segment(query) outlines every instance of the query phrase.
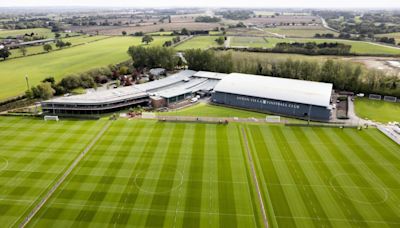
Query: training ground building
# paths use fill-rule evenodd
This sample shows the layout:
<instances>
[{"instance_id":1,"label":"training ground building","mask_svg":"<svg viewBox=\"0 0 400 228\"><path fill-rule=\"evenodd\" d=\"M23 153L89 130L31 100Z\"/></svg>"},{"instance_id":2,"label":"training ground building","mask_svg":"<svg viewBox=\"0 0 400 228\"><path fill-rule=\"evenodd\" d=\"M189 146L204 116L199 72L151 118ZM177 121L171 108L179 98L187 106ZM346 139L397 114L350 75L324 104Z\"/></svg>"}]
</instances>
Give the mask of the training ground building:
<instances>
[{"instance_id":1,"label":"training ground building","mask_svg":"<svg viewBox=\"0 0 400 228\"><path fill-rule=\"evenodd\" d=\"M141 84L113 89L98 89L98 91L90 92L79 95L60 97L41 102L43 114L48 115L96 115L113 112L135 106L141 105L142 107L153 106L154 108L167 107L172 104L191 98L196 95L211 96L212 91L215 86L226 74L210 72L185 70L161 79Z\"/></svg>"},{"instance_id":2,"label":"training ground building","mask_svg":"<svg viewBox=\"0 0 400 228\"><path fill-rule=\"evenodd\" d=\"M150 82L116 89L102 90L80 95L52 99L41 103L44 115L92 114L93 115L112 112L137 105L146 106L151 106L155 108L166 107L191 98L196 95L211 96L212 103L252 110L261 112L321 121L329 121L331 114L331 107L330 103L332 91L332 84L299 80L235 73L225 74L210 72L185 70L176 74Z\"/></svg>"},{"instance_id":3,"label":"training ground building","mask_svg":"<svg viewBox=\"0 0 400 228\"><path fill-rule=\"evenodd\" d=\"M254 110L269 113L273 113L281 115L313 120L326 121L330 120L332 106L330 105L333 85L330 83L324 83L290 79L265 76L261 76L233 73L221 79L214 89L212 99L214 103Z\"/></svg>"}]
</instances>

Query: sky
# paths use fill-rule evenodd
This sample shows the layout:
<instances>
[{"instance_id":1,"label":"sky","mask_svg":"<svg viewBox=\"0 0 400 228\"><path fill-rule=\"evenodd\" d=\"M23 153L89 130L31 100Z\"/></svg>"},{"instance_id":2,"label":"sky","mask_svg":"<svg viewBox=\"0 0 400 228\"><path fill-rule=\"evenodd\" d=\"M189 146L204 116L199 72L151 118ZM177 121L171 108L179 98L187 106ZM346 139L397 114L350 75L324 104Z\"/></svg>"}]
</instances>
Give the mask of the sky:
<instances>
[{"instance_id":1,"label":"sky","mask_svg":"<svg viewBox=\"0 0 400 228\"><path fill-rule=\"evenodd\" d=\"M385 8L387 9L400 8L400 0L147 0L149 1L141 0L0 0L0 7L27 6L90 6L97 7L104 6L127 7L178 7L248 7L255 8L260 7L271 8L275 7L290 8Z\"/></svg>"}]
</instances>

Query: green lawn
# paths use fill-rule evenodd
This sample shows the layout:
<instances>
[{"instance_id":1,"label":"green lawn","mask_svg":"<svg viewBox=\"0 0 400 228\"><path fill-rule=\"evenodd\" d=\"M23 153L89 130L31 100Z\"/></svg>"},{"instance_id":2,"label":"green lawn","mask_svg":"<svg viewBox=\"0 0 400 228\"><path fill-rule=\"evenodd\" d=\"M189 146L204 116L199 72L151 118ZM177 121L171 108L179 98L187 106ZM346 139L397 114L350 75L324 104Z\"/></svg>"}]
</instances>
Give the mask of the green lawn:
<instances>
[{"instance_id":1,"label":"green lawn","mask_svg":"<svg viewBox=\"0 0 400 228\"><path fill-rule=\"evenodd\" d=\"M161 112L157 115L175 116L179 116L210 117L229 117L248 118L252 117L257 118L265 118L266 114L255 112L248 111L237 109L220 106L207 104L203 103L200 103L195 105L175 111L167 112Z\"/></svg>"},{"instance_id":2,"label":"green lawn","mask_svg":"<svg viewBox=\"0 0 400 228\"><path fill-rule=\"evenodd\" d=\"M371 128L366 130L322 128L288 127L277 125L231 124L227 125L175 123L122 119L113 122L28 224L29 227L123 227L262 227L261 209L253 180L250 164L254 166L270 227L398 227L400 223L400 210L398 202L400 195L400 163L399 146L375 129ZM41 120L0 117L0 184L1 188L0 219L4 227L19 226L23 220L39 202L77 156L95 137L108 120L46 122ZM254 160L248 160L249 152Z\"/></svg>"},{"instance_id":3,"label":"green lawn","mask_svg":"<svg viewBox=\"0 0 400 228\"><path fill-rule=\"evenodd\" d=\"M111 38L98 41L75 47L68 48L61 50L39 55L15 59L11 59L0 62L0 84L4 86L0 91L0 100L23 93L26 89L25 75L29 76L30 85L35 85L47 76L54 76L57 80L68 74L76 73L121 62L129 59L127 52L129 46L136 45L141 45L141 37L113 37ZM172 37L154 37L154 41L149 45L162 45L166 40L170 40Z\"/></svg>"},{"instance_id":4,"label":"green lawn","mask_svg":"<svg viewBox=\"0 0 400 228\"><path fill-rule=\"evenodd\" d=\"M386 123L395 121L400 122L400 103L394 103L382 101L371 100L367 98L357 98L355 101L355 109L356 113L359 117L376 121Z\"/></svg>"},{"instance_id":5,"label":"green lawn","mask_svg":"<svg viewBox=\"0 0 400 228\"><path fill-rule=\"evenodd\" d=\"M207 48L219 46L215 41L218 37L214 36L197 36L187 41L186 41L175 47L178 50L197 49L207 49Z\"/></svg>"},{"instance_id":6,"label":"green lawn","mask_svg":"<svg viewBox=\"0 0 400 228\"><path fill-rule=\"evenodd\" d=\"M62 40L65 42L69 42L73 45L71 46L81 45L86 43L95 41L107 38L106 36L76 36L78 37L63 38ZM26 47L27 53L27 55L37 54L46 52L43 49L43 45L38 45L40 46L32 46ZM23 56L19 49L11 49L10 52L12 53L10 57L8 58L14 58ZM50 43L52 46L53 50L59 49L55 46L55 43Z\"/></svg>"}]
</instances>

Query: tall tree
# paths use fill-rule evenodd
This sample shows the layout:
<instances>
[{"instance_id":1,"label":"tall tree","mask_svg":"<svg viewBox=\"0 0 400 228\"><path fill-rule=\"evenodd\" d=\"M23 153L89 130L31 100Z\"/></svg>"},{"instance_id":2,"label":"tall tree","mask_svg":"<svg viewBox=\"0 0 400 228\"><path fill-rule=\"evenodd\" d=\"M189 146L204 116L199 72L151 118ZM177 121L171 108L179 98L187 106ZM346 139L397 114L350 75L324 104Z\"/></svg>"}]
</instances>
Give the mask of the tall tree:
<instances>
[{"instance_id":1,"label":"tall tree","mask_svg":"<svg viewBox=\"0 0 400 228\"><path fill-rule=\"evenodd\" d=\"M44 51L49 52L52 50L52 46L49 44L45 44L43 47Z\"/></svg>"},{"instance_id":2,"label":"tall tree","mask_svg":"<svg viewBox=\"0 0 400 228\"><path fill-rule=\"evenodd\" d=\"M5 60L11 55L11 52L7 49L9 48L5 47L1 49L0 50L0 58L4 58L2 59Z\"/></svg>"},{"instance_id":3,"label":"tall tree","mask_svg":"<svg viewBox=\"0 0 400 228\"><path fill-rule=\"evenodd\" d=\"M148 35L145 35L142 39L142 43L146 43L146 45L147 45L154 40L152 36Z\"/></svg>"}]
</instances>

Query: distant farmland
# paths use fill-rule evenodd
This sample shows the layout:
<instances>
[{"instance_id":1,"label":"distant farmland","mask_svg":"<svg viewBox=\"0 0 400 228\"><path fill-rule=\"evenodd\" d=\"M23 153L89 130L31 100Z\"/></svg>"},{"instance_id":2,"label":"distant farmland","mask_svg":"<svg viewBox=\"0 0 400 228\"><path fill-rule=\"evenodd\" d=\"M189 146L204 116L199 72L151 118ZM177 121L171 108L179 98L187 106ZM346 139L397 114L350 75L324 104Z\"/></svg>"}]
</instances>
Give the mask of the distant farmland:
<instances>
[{"instance_id":1,"label":"distant farmland","mask_svg":"<svg viewBox=\"0 0 400 228\"><path fill-rule=\"evenodd\" d=\"M136 45L141 45L141 37L113 37L111 38L98 41L75 47L68 48L57 51L53 51L49 53L9 60L0 62L0 84L5 85L0 92L0 100L23 93L26 89L25 75L28 75L31 85L35 85L48 76L54 76L57 80L68 74L77 73L92 69L98 67L103 67L112 64L118 63L129 59L127 52L129 46ZM173 39L172 37L154 37L154 41L149 45L162 45L165 41Z\"/></svg>"},{"instance_id":2,"label":"distant farmland","mask_svg":"<svg viewBox=\"0 0 400 228\"><path fill-rule=\"evenodd\" d=\"M284 42L303 42L311 42L322 43L326 42L329 43L336 42L351 45L352 47L351 52L356 54L381 55L400 55L400 48L375 43L371 42L361 41L357 41L338 39L329 39L307 38L279 38L268 36L265 32L264 36L259 36L260 31L256 30L250 30L257 33L257 36L230 36L230 47L250 47L269 48L273 48L277 43ZM187 41L183 43L177 47L178 49L199 48L206 49L217 45L212 44L213 37L202 36L200 37L196 37ZM300 30L298 34L307 32L306 31ZM313 33L312 30L310 30L310 33Z\"/></svg>"},{"instance_id":3,"label":"distant farmland","mask_svg":"<svg viewBox=\"0 0 400 228\"><path fill-rule=\"evenodd\" d=\"M196 49L204 49L212 47L215 47L220 46L216 43L215 39L219 38L217 37L219 36L198 36L193 38L192 38L182 43L175 47L177 50Z\"/></svg>"}]
</instances>

